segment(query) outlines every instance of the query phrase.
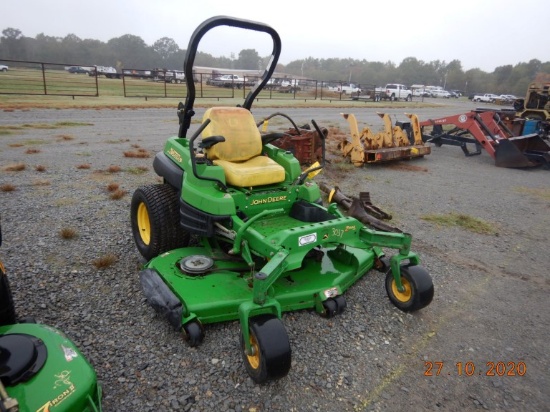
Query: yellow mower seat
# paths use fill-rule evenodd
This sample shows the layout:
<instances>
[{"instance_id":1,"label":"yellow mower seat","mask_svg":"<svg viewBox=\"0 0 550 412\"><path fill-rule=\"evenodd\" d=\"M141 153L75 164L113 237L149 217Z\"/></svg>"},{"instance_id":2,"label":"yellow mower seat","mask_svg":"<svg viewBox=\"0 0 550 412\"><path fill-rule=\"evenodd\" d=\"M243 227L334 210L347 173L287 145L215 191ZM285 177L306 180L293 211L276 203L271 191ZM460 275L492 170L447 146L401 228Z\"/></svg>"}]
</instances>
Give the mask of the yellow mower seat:
<instances>
[{"instance_id":1,"label":"yellow mower seat","mask_svg":"<svg viewBox=\"0 0 550 412\"><path fill-rule=\"evenodd\" d=\"M285 178L285 169L270 158L261 154L262 148L261 136L251 113L247 109L236 107L211 107L205 113L202 120L210 119L210 123L202 133L202 139L213 136L223 136L225 141L214 145L206 150L207 157L215 164L223 168L227 184L239 187L251 187L283 182Z\"/></svg>"}]
</instances>

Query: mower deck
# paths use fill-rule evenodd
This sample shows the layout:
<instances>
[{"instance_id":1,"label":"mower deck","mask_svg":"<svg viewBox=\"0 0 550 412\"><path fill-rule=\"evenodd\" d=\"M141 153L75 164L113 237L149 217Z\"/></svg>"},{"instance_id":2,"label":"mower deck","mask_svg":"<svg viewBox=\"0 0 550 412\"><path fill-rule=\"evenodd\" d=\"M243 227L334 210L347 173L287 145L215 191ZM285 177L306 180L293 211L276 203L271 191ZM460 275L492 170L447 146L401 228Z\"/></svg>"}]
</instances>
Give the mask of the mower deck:
<instances>
[{"instance_id":1,"label":"mower deck","mask_svg":"<svg viewBox=\"0 0 550 412\"><path fill-rule=\"evenodd\" d=\"M152 260L145 268L155 270L184 306L182 324L188 319L198 318L203 324L239 319L239 305L252 299L252 281L249 267L243 260L203 247L189 247L170 251ZM278 301L283 312L310 308L321 307L320 303L327 298L341 294L373 267L375 256L372 250L365 250L353 248L333 248L316 251L316 256L305 260L302 268L286 273L274 282L269 296ZM180 267L179 261L192 256L213 258L214 264L207 273L201 274L185 273Z\"/></svg>"}]
</instances>

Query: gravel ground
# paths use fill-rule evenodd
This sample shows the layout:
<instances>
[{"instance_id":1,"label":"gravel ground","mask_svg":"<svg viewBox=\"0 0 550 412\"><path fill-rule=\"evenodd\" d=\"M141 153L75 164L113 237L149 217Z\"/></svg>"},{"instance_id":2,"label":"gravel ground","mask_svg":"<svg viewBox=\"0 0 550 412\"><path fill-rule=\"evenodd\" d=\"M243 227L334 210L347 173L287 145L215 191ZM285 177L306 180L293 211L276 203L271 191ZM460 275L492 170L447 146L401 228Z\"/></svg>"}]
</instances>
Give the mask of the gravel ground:
<instances>
[{"instance_id":1,"label":"gravel ground","mask_svg":"<svg viewBox=\"0 0 550 412\"><path fill-rule=\"evenodd\" d=\"M385 293L382 274L372 271L346 293L348 308L341 316L327 320L308 310L283 315L294 355L289 376L258 387L246 374L239 351L237 321L207 326L205 342L199 348L189 348L172 328L147 305L137 279L141 261L132 239L129 216L131 194L138 186L159 181L152 169L152 155L162 149L165 139L178 131L175 109L101 110L64 110L4 111L0 125L16 126L62 122L85 122L89 125L43 129L27 126L11 135L0 136L0 185L12 184L15 190L0 193L0 209L4 239L0 254L8 272L19 316L32 316L67 333L93 364L104 389L104 411L290 411L487 410L543 411L550 405L550 354L546 348L550 336L548 254L550 203L549 170L498 169L487 153L467 159L457 147L443 146L422 159L391 165L356 168L334 160L316 180L338 186L349 196L368 190L374 203L394 216L393 223L413 235L413 251L417 251L436 284L433 304L415 314L403 314L390 303ZM495 230L495 234L477 234L460 228L438 226L421 219L428 214L461 213L487 221ZM315 119L321 126L349 131L338 109L284 109L299 124ZM528 371L522 376L491 376L490 361L512 366L524 361ZM451 103L443 107L417 110L421 119L461 113L472 108ZM382 123L373 111L355 110L359 122L378 128ZM113 265L98 270L93 262L111 255L117 258ZM114 201L107 187L114 182L127 194ZM70 240L59 237L62 229L75 229L76 237ZM124 157L126 151L151 153L149 158ZM468 377L463 369L467 361L474 363L475 373ZM6 171L6 167L19 163L27 165L23 171ZM253 112L259 119L275 110L259 109ZM403 109L392 109L388 111L404 121ZM429 362L434 364L433 376L427 376Z\"/></svg>"}]
</instances>

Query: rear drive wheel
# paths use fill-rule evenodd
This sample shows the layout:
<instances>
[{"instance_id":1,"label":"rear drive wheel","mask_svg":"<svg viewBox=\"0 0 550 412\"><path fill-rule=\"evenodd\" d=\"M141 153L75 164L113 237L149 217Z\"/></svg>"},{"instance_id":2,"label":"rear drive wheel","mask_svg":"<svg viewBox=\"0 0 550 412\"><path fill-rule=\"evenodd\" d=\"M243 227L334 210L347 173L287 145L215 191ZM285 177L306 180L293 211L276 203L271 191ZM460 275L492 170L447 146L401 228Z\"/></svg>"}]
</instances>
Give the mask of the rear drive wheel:
<instances>
[{"instance_id":1,"label":"rear drive wheel","mask_svg":"<svg viewBox=\"0 0 550 412\"><path fill-rule=\"evenodd\" d=\"M0 326L12 324L17 323L13 299L7 276L6 276L4 268L0 261Z\"/></svg>"},{"instance_id":2,"label":"rear drive wheel","mask_svg":"<svg viewBox=\"0 0 550 412\"><path fill-rule=\"evenodd\" d=\"M179 220L179 200L176 189L167 184L141 186L134 193L131 204L131 226L136 246L143 257L149 260L167 251L186 246L189 242L189 234L180 227Z\"/></svg>"},{"instance_id":3,"label":"rear drive wheel","mask_svg":"<svg viewBox=\"0 0 550 412\"><path fill-rule=\"evenodd\" d=\"M422 266L401 266L401 280L404 290L399 292L391 270L387 271L385 284L387 293L390 300L396 307L405 312L412 312L423 308L430 304L433 298L434 292L434 288L432 280L427 271Z\"/></svg>"},{"instance_id":4,"label":"rear drive wheel","mask_svg":"<svg viewBox=\"0 0 550 412\"><path fill-rule=\"evenodd\" d=\"M250 344L253 350L253 355L247 355L243 334L240 334L240 341L243 358L247 372L256 383L263 383L269 380L282 378L286 376L291 366L291 350L288 335L281 320L272 315L261 315L249 319Z\"/></svg>"}]
</instances>

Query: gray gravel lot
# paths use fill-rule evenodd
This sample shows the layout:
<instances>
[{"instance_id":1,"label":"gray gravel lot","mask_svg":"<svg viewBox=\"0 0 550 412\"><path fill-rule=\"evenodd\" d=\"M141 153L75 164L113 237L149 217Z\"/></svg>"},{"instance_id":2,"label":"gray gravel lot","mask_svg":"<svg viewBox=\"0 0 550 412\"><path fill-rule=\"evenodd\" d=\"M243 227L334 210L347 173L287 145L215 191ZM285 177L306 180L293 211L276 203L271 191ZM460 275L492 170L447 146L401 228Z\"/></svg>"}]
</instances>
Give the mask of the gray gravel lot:
<instances>
[{"instance_id":1,"label":"gray gravel lot","mask_svg":"<svg viewBox=\"0 0 550 412\"><path fill-rule=\"evenodd\" d=\"M350 195L369 190L373 203L394 215L393 223L413 235L413 247L434 279L436 297L430 306L414 314L401 313L386 298L382 274L372 271L346 293L348 308L341 316L327 320L308 310L283 315L293 352L292 370L286 378L258 387L247 375L239 352L238 321L207 326L205 343L191 350L174 330L147 305L139 285L138 272L141 261L132 239L129 216L131 194L138 186L159 181L152 168L152 157L178 128L174 109L100 110L63 110L3 111L0 124L12 126L37 123L86 122L90 125L45 129L27 127L0 138L0 185L11 184L16 190L0 193L3 240L0 256L8 271L18 313L62 329L82 350L94 366L104 389L104 411L309 411L486 410L543 411L550 405L550 316L548 312L549 273L550 170L518 170L497 168L488 154L466 158L458 147L432 147L432 155L396 166L345 167L334 162L317 179ZM278 110L288 114L300 124L316 119L319 125L349 131L338 109L261 109L253 110L257 120ZM440 227L421 219L424 215L456 212L482 219L495 227L496 235L478 234L454 227ZM472 108L470 102L449 103L440 107L416 110L421 119L461 113ZM528 371L522 376L491 376L491 362L513 366L524 361ZM379 128L382 122L373 110L353 110L359 122ZM99 271L92 262L111 253L117 259L113 265ZM116 182L127 193L120 200L112 200L106 186ZM123 152L146 148L150 158L128 158ZM63 228L73 228L78 235L65 241L58 235ZM5 171L6 166L20 163L27 165L24 171ZM388 109L397 119L406 120L401 109ZM465 362L476 367L472 376L466 376ZM434 364L433 376L425 376L430 363ZM113 165L121 168L117 173L107 171ZM197 108L197 119L204 111Z\"/></svg>"}]
</instances>

